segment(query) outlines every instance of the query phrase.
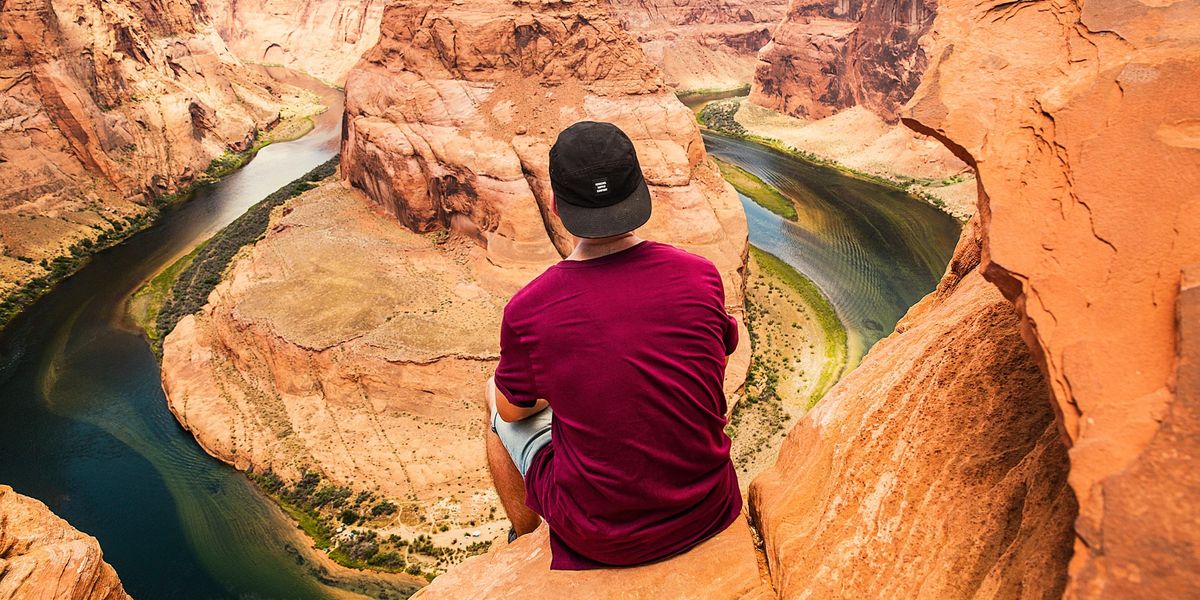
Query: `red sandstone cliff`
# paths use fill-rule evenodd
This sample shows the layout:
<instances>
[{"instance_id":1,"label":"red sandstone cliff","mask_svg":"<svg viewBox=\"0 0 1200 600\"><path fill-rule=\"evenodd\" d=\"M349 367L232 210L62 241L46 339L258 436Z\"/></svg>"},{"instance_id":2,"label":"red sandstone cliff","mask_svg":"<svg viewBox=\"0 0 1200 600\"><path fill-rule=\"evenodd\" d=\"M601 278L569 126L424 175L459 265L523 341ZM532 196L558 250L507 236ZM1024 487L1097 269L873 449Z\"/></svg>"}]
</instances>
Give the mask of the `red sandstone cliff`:
<instances>
[{"instance_id":1,"label":"red sandstone cliff","mask_svg":"<svg viewBox=\"0 0 1200 600\"><path fill-rule=\"evenodd\" d=\"M635 36L648 58L660 68L666 83L680 91L694 90L733 89L750 82L753 78L757 52L771 39L771 31L783 16L787 0L766 0L750 2L738 0L607 0L611 13L621 28Z\"/></svg>"},{"instance_id":2,"label":"red sandstone cliff","mask_svg":"<svg viewBox=\"0 0 1200 600\"><path fill-rule=\"evenodd\" d=\"M96 539L78 531L56 516L43 503L16 493L10 487L0 485L0 599L9 600L39 599L44 600L129 600L113 568L105 562Z\"/></svg>"},{"instance_id":3,"label":"red sandstone cliff","mask_svg":"<svg viewBox=\"0 0 1200 600\"><path fill-rule=\"evenodd\" d=\"M978 169L984 244L983 271L1023 314L1023 334L1044 369L1071 448L1071 484L1081 505L1069 597L1197 597L1200 591L1200 425L1196 421L1194 311L1194 285L1182 273L1200 261L1200 109L1194 99L1200 92L1200 6L1197 2L1145 3L1123 0L1105 3L1036 5L943 0L932 32L931 64L905 120L918 129L935 134Z\"/></svg>"},{"instance_id":4,"label":"red sandstone cliff","mask_svg":"<svg viewBox=\"0 0 1200 600\"><path fill-rule=\"evenodd\" d=\"M347 73L365 51L377 44L385 0L358 0L350 2L331 0L204 0L217 28L232 51L245 61L284 66L335 84L343 84Z\"/></svg>"},{"instance_id":5,"label":"red sandstone cliff","mask_svg":"<svg viewBox=\"0 0 1200 600\"><path fill-rule=\"evenodd\" d=\"M791 0L785 18L774 31L773 40L760 51L751 100L756 104L795 116L816 119L826 117L851 106L861 105L895 122L896 111L914 92L928 61L921 39L932 24L938 5L937 0Z\"/></svg>"},{"instance_id":6,"label":"red sandstone cliff","mask_svg":"<svg viewBox=\"0 0 1200 600\"><path fill-rule=\"evenodd\" d=\"M202 174L211 159L224 152L246 148L257 130L278 118L277 87L267 78L247 70L227 49L208 23L202 6L183 3L91 2L80 0L13 0L0 6L0 191L0 294L47 271L39 263L67 253L72 242L96 236L146 212L152 197L174 191Z\"/></svg>"},{"instance_id":7,"label":"red sandstone cliff","mask_svg":"<svg viewBox=\"0 0 1200 600\"><path fill-rule=\"evenodd\" d=\"M497 360L499 319L506 299L569 248L563 228L549 212L548 149L559 129L580 118L611 120L624 127L636 144L655 202L655 213L646 234L712 258L724 275L729 309L741 313L747 229L739 201L708 160L691 112L679 103L632 38L613 25L598 2L534 4L495 0L392 5L384 15L381 41L348 76L341 182L327 183L278 209L264 238L240 256L199 314L183 319L163 344L163 382L172 411L210 453L243 469L270 470L290 483L307 470L319 472L325 481L392 500L404 509L370 525L407 539L432 532L436 546L462 548L465 533L483 529L489 540L505 532L478 442L483 431L482 386ZM730 393L739 389L748 364L749 344L744 344L728 368ZM433 555L423 567L439 572L447 561Z\"/></svg>"}]
</instances>

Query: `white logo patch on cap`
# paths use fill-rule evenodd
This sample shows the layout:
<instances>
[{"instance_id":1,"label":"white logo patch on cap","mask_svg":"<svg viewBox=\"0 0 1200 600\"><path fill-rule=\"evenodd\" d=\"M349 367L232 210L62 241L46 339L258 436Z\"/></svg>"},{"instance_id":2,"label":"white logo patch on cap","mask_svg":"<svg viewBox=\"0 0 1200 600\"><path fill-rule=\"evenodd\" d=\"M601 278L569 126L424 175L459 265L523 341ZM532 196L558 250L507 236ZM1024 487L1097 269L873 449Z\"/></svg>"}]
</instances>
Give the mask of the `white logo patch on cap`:
<instances>
[{"instance_id":1,"label":"white logo patch on cap","mask_svg":"<svg viewBox=\"0 0 1200 600\"><path fill-rule=\"evenodd\" d=\"M608 186L607 179L600 179L594 181L595 191L597 195L604 194L608 192Z\"/></svg>"}]
</instances>

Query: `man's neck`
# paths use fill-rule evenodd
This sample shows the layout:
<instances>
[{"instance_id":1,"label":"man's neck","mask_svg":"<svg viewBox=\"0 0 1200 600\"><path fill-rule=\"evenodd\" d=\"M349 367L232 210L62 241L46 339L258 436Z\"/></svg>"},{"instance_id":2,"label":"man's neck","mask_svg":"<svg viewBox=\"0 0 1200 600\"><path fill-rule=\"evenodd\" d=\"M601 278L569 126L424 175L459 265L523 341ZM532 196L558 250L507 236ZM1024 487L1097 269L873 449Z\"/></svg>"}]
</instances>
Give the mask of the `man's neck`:
<instances>
[{"instance_id":1,"label":"man's neck","mask_svg":"<svg viewBox=\"0 0 1200 600\"><path fill-rule=\"evenodd\" d=\"M643 240L631 232L623 235L595 239L577 238L575 249L566 259L580 261L598 258L624 250L641 243Z\"/></svg>"}]
</instances>

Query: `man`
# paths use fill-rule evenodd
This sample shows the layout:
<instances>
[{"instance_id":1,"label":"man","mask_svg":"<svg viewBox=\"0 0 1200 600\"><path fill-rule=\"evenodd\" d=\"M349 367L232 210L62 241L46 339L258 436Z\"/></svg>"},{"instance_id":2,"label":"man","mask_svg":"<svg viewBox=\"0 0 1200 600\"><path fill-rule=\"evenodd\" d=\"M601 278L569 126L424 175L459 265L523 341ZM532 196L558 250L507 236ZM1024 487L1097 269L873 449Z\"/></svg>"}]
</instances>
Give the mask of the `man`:
<instances>
[{"instance_id":1,"label":"man","mask_svg":"<svg viewBox=\"0 0 1200 600\"><path fill-rule=\"evenodd\" d=\"M562 131L550 153L550 174L557 216L578 241L572 254L529 283L506 305L501 330L501 359L487 390L491 428L487 444L489 468L513 528L510 539L534 530L543 516L551 529L552 569L585 569L642 564L680 554L723 530L739 516L742 504L725 429L726 404L722 389L726 359L738 344L736 321L725 312L721 276L710 261L665 244L641 240L632 232L650 219L651 201L632 142L620 129L608 123L580 122Z\"/></svg>"}]
</instances>

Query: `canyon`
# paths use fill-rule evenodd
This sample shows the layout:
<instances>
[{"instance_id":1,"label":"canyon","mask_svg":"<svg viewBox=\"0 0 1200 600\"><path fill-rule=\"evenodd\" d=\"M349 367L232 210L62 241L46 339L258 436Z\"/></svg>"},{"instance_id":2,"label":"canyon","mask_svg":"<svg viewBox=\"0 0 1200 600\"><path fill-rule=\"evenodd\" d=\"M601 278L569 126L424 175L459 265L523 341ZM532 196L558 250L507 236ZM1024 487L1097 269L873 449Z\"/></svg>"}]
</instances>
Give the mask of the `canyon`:
<instances>
[{"instance_id":1,"label":"canyon","mask_svg":"<svg viewBox=\"0 0 1200 600\"><path fill-rule=\"evenodd\" d=\"M666 83L681 93L736 89L744 86L752 80L757 62L756 53L770 41L772 30L784 15L787 0L652 0L648 1L608 0L611 17L619 27L635 36L649 60L659 68Z\"/></svg>"},{"instance_id":2,"label":"canyon","mask_svg":"<svg viewBox=\"0 0 1200 600\"><path fill-rule=\"evenodd\" d=\"M284 66L338 86L344 85L346 75L365 51L374 46L378 41L385 0L358 0L350 2L325 0L206 0L206 5L215 27L232 52L246 62Z\"/></svg>"},{"instance_id":3,"label":"canyon","mask_svg":"<svg viewBox=\"0 0 1200 600\"><path fill-rule=\"evenodd\" d=\"M245 66L231 54L213 28L201 5L144 3L124 0L99 3L71 0L24 0L5 3L0 9L0 133L0 180L6 184L0 192L0 296L7 298L31 282L62 274L74 259L144 226L150 219L155 200L181 190L202 177L214 157L250 148L257 132L277 121L286 97L299 92Z\"/></svg>"},{"instance_id":4,"label":"canyon","mask_svg":"<svg viewBox=\"0 0 1200 600\"><path fill-rule=\"evenodd\" d=\"M28 126L0 131L0 175L32 182L6 201L22 233L48 218L75 233L47 235L57 252L97 230L80 214L137 216L152 196L195 180L211 156L244 146L277 115L283 89L248 70L242 61L289 64L346 87L340 174L274 210L265 236L239 253L202 310L182 320L163 345L162 380L171 410L207 451L240 469L296 487L315 473L322 484L391 503L396 513L359 520L372 530L406 539L441 524L420 572L435 579L417 597L664 597L1163 598L1199 596L1200 410L1200 237L1200 114L1190 100L1200 89L1200 6L1194 1L1031 4L975 0L824 2L577 2L230 2L146 17L143 4L24 3L2 6L9 88ZM506 545L465 552L463 539L497 539L506 529L483 465L479 392L499 353L495 334L506 298L571 247L550 206L546 153L558 129L579 119L612 120L633 137L657 206L644 234L713 259L726 283L728 309L743 322L748 230L737 195L709 159L692 113L676 100L672 87L702 89L745 81L760 45L751 96L732 108L747 130L866 170L890 158L928 180L951 180L968 221L945 276L785 437L776 459L749 483L746 518L687 554L653 566L580 574L549 571L546 528ZM62 587L62 597L126 598L94 539L73 531L38 503L0 487L0 598L12 581ZM44 555L84 568L76 580L45 582L8 573L46 574ZM749 346L730 362L726 388L733 407L744 393ZM27 277L41 257L4 236L11 272ZM133 154L128 170L112 151L131 143L171 149L170 156ZM103 71L77 50L81 39L102 40ZM52 532L40 540L10 542L31 527ZM130 68L158 75L123 84ZM232 117L206 127L214 106ZM47 34L68 50L30 43Z\"/></svg>"}]
</instances>

